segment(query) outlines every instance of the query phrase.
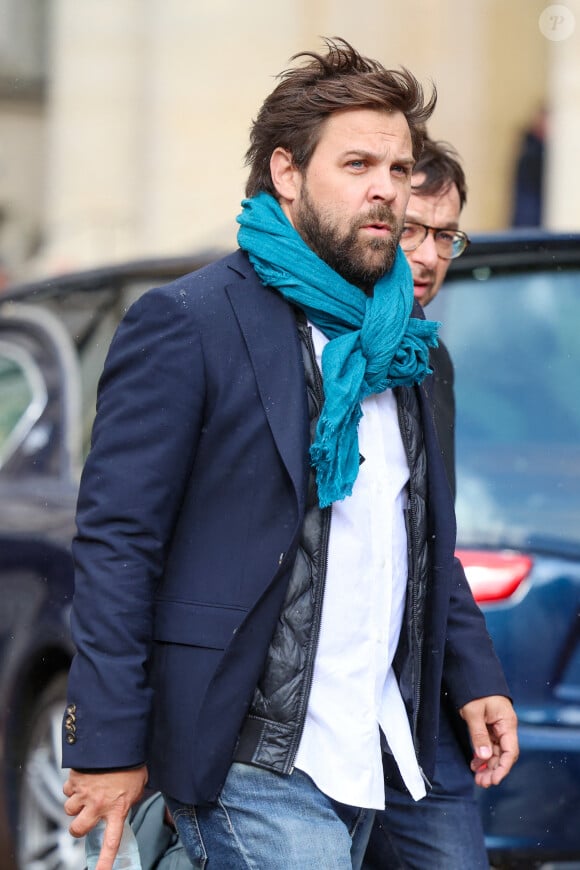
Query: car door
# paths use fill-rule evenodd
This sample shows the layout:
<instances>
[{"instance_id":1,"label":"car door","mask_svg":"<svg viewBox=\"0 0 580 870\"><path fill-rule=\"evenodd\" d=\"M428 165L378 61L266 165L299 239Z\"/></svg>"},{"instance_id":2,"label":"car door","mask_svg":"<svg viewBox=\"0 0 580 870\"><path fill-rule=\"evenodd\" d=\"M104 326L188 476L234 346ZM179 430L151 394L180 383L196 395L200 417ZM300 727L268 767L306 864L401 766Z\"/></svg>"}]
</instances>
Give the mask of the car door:
<instances>
[{"instance_id":1,"label":"car door","mask_svg":"<svg viewBox=\"0 0 580 870\"><path fill-rule=\"evenodd\" d=\"M55 315L39 307L18 303L0 304L0 594L2 602L0 622L0 805L0 852L4 866L27 867L55 865L72 870L83 867L82 845L63 837L66 820L62 806L62 774L60 770L60 721L65 700L65 676L72 653L68 621L73 582L70 552L80 457L78 363L71 339Z\"/></svg>"}]
</instances>

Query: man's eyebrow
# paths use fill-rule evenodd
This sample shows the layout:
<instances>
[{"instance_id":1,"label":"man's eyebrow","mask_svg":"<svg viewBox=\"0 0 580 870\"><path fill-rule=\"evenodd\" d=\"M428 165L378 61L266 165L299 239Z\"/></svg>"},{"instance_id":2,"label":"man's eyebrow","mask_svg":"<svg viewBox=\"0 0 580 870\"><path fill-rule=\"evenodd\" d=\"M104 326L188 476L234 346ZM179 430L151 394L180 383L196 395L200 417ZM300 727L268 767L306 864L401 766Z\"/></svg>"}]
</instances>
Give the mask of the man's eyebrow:
<instances>
[{"instance_id":1,"label":"man's eyebrow","mask_svg":"<svg viewBox=\"0 0 580 870\"><path fill-rule=\"evenodd\" d=\"M423 220L419 215L414 215L412 211L407 210L405 214L405 221L411 223L415 223L423 225ZM436 227L436 229L443 229L456 230L460 227L458 221L448 221L441 224Z\"/></svg>"},{"instance_id":2,"label":"man's eyebrow","mask_svg":"<svg viewBox=\"0 0 580 870\"><path fill-rule=\"evenodd\" d=\"M382 159L382 153L365 149L356 149L354 148L346 150L343 154L343 159L347 159L356 157L357 159L364 158L362 159L375 160ZM392 162L413 168L416 162L412 155L408 157L392 158Z\"/></svg>"},{"instance_id":3,"label":"man's eyebrow","mask_svg":"<svg viewBox=\"0 0 580 870\"><path fill-rule=\"evenodd\" d=\"M373 159L377 159L377 152L370 151L365 149L360 149L352 148L345 150L342 156L346 159L354 157L359 158Z\"/></svg>"}]
</instances>

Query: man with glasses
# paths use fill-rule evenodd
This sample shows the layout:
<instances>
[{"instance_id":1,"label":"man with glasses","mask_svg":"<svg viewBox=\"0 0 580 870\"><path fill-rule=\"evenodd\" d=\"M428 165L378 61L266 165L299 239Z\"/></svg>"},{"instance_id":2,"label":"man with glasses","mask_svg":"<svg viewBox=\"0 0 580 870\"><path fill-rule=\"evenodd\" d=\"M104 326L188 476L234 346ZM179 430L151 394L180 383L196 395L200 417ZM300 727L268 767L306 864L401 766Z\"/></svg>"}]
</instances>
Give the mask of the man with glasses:
<instances>
[{"instance_id":1,"label":"man with glasses","mask_svg":"<svg viewBox=\"0 0 580 870\"><path fill-rule=\"evenodd\" d=\"M467 192L465 176L455 151L447 143L435 142L427 138L421 157L414 169L412 180L412 191L406 211L406 221L400 242L412 271L415 297L424 308L436 296L445 278L451 260L460 256L470 244L467 234L459 229L459 223ZM430 354L435 376L434 396L437 430L451 489L455 497L454 425L455 419L455 407L453 387L454 377L453 366L446 346L440 340L438 348L432 348Z\"/></svg>"},{"instance_id":2,"label":"man with glasses","mask_svg":"<svg viewBox=\"0 0 580 870\"><path fill-rule=\"evenodd\" d=\"M448 702L443 689L436 765L432 791L417 803L407 793L392 787L386 790L386 811L378 812L365 858L364 870L487 870L488 866L480 814L474 798L474 781L469 766L471 751L462 720ZM408 203L404 228L400 242L412 271L415 297L424 307L435 297L445 278L450 262L464 252L470 242L467 234L459 229L460 214L466 200L465 176L455 151L445 143L426 139L422 154L413 171L411 196ZM434 372L435 421L451 488L455 496L454 439L455 407L453 385L453 367L447 348L440 342L438 347L431 350L431 361Z\"/></svg>"}]
</instances>

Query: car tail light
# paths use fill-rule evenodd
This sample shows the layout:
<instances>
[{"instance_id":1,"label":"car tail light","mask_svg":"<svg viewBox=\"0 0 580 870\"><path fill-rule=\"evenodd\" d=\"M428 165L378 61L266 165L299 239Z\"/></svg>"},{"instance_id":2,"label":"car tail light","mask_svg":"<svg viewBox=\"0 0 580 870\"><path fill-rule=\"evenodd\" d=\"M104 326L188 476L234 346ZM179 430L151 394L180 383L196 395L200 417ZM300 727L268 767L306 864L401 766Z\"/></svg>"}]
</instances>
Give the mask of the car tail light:
<instances>
[{"instance_id":1,"label":"car tail light","mask_svg":"<svg viewBox=\"0 0 580 870\"><path fill-rule=\"evenodd\" d=\"M502 601L512 596L529 574L534 561L528 556L512 551L482 551L457 549L456 554L464 568L466 576L476 600L480 603Z\"/></svg>"}]
</instances>

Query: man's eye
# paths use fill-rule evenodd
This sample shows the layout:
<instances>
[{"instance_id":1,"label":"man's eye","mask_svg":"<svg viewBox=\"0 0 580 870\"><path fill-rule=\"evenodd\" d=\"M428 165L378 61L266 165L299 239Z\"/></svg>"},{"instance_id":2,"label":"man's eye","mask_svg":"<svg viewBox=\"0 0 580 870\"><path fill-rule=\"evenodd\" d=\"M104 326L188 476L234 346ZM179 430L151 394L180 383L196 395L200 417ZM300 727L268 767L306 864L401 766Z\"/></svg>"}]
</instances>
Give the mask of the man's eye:
<instances>
[{"instance_id":1,"label":"man's eye","mask_svg":"<svg viewBox=\"0 0 580 870\"><path fill-rule=\"evenodd\" d=\"M351 160L348 162L348 166L357 169L363 168L365 164L364 161L359 159L360 160Z\"/></svg>"},{"instance_id":2,"label":"man's eye","mask_svg":"<svg viewBox=\"0 0 580 870\"><path fill-rule=\"evenodd\" d=\"M455 239L455 235L453 232L449 232L440 230L437 233L437 238L442 242L449 245L453 244Z\"/></svg>"},{"instance_id":3,"label":"man's eye","mask_svg":"<svg viewBox=\"0 0 580 870\"><path fill-rule=\"evenodd\" d=\"M395 173L406 177L411 174L411 167L404 165L394 165L393 170Z\"/></svg>"}]
</instances>

